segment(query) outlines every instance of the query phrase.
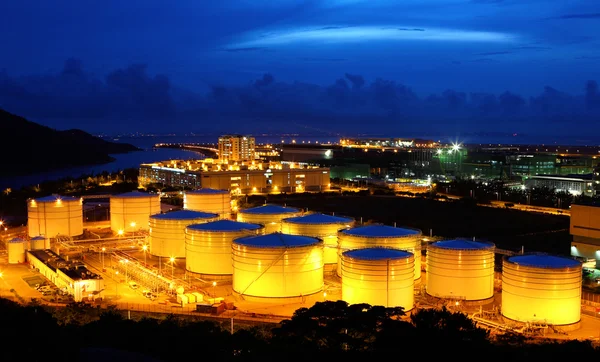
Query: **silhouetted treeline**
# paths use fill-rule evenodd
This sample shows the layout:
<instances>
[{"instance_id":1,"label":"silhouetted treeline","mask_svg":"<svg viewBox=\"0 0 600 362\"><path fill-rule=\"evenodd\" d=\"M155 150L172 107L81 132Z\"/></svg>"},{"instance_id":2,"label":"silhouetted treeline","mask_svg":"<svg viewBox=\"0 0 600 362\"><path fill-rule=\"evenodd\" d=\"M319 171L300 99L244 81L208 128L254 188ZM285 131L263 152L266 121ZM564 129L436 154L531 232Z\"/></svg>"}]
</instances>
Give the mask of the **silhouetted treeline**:
<instances>
[{"instance_id":1,"label":"silhouetted treeline","mask_svg":"<svg viewBox=\"0 0 600 362\"><path fill-rule=\"evenodd\" d=\"M188 360L243 361L333 361L381 358L428 360L444 360L541 361L566 359L591 360L600 356L598 348L589 341L576 340L568 341L533 340L517 334L494 336L487 331L478 327L464 314L443 309L423 309L409 316L400 308L387 308L362 304L350 305L342 301L317 302L313 307L297 309L292 318L274 326L269 325L241 328L231 331L214 322L193 320L170 315L159 319L151 318L128 320L116 309L101 309L81 303L74 303L59 309L42 306L34 302L24 306L0 298L0 334L3 344L3 358L33 361L52 359L64 361L82 361L99 360L100 355L106 360L132 359L133 355L139 360L176 361Z\"/></svg>"}]
</instances>

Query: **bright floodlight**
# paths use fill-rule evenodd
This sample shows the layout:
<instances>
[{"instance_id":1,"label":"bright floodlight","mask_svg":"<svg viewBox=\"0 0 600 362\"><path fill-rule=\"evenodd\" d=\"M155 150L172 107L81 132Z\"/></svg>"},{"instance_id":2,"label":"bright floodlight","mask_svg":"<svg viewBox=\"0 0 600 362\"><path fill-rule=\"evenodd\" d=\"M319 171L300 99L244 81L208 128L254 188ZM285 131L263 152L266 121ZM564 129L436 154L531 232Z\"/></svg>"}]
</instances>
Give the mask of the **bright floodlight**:
<instances>
[{"instance_id":1,"label":"bright floodlight","mask_svg":"<svg viewBox=\"0 0 600 362\"><path fill-rule=\"evenodd\" d=\"M131 222L130 225L132 228L136 226L136 223L135 222Z\"/></svg>"},{"instance_id":2,"label":"bright floodlight","mask_svg":"<svg viewBox=\"0 0 600 362\"><path fill-rule=\"evenodd\" d=\"M147 245L143 245L142 248L145 252L146 251L148 247Z\"/></svg>"},{"instance_id":3,"label":"bright floodlight","mask_svg":"<svg viewBox=\"0 0 600 362\"><path fill-rule=\"evenodd\" d=\"M172 264L175 260L175 258L174 257L170 257L170 261Z\"/></svg>"},{"instance_id":4,"label":"bright floodlight","mask_svg":"<svg viewBox=\"0 0 600 362\"><path fill-rule=\"evenodd\" d=\"M458 144L454 144L453 143L452 148L454 151L458 151L460 149L460 145Z\"/></svg>"},{"instance_id":5,"label":"bright floodlight","mask_svg":"<svg viewBox=\"0 0 600 362\"><path fill-rule=\"evenodd\" d=\"M121 229L120 230L119 229L117 233L119 234L117 235L123 235L124 231Z\"/></svg>"},{"instance_id":6,"label":"bright floodlight","mask_svg":"<svg viewBox=\"0 0 600 362\"><path fill-rule=\"evenodd\" d=\"M437 152L437 154L442 154L443 152L443 150L442 149L438 149Z\"/></svg>"}]
</instances>

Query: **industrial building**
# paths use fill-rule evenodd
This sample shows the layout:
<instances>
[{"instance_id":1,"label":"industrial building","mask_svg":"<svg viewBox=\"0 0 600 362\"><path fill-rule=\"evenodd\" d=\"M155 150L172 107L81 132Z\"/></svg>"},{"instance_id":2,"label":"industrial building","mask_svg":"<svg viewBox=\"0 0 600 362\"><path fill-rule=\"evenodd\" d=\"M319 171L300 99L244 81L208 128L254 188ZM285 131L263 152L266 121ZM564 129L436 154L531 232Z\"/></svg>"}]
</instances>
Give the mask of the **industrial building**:
<instances>
[{"instance_id":1,"label":"industrial building","mask_svg":"<svg viewBox=\"0 0 600 362\"><path fill-rule=\"evenodd\" d=\"M344 251L341 256L341 267L342 299L350 304L366 303L372 305L379 305L387 307L402 307L406 312L414 309L414 257L412 253L395 249L377 247Z\"/></svg>"},{"instance_id":2,"label":"industrial building","mask_svg":"<svg viewBox=\"0 0 600 362\"><path fill-rule=\"evenodd\" d=\"M338 232L343 229L347 229L355 226L355 221L353 218L322 214L323 213L312 213L295 217L289 217L281 220L281 232L285 234L315 237L322 239L324 243L324 261L326 269L334 270L337 266L338 258Z\"/></svg>"},{"instance_id":3,"label":"industrial building","mask_svg":"<svg viewBox=\"0 0 600 362\"><path fill-rule=\"evenodd\" d=\"M227 165L218 163L211 159L192 161L169 161L140 165L138 181L142 187L157 183L167 186L195 189L205 188L228 191L237 194L319 191L328 191L330 186L330 172L329 168L314 166L298 163L266 162L258 161Z\"/></svg>"},{"instance_id":4,"label":"industrial building","mask_svg":"<svg viewBox=\"0 0 600 362\"><path fill-rule=\"evenodd\" d=\"M256 224L223 219L206 223L189 225L185 230L186 270L190 272L200 274L208 278L215 278L219 276L233 275L232 260L232 243L235 239L246 236L264 234L264 226Z\"/></svg>"},{"instance_id":5,"label":"industrial building","mask_svg":"<svg viewBox=\"0 0 600 362\"><path fill-rule=\"evenodd\" d=\"M29 237L44 236L50 238L55 238L59 236L64 236L71 237L83 234L83 214L82 199L73 197L54 195L29 200L27 204L28 216L27 228Z\"/></svg>"},{"instance_id":6,"label":"industrial building","mask_svg":"<svg viewBox=\"0 0 600 362\"><path fill-rule=\"evenodd\" d=\"M324 284L323 265L323 241L317 238L277 233L272 233L259 236L251 236L235 239L232 245L233 291L245 297L256 297L263 298L267 301L279 298L300 298L322 291Z\"/></svg>"},{"instance_id":7,"label":"industrial building","mask_svg":"<svg viewBox=\"0 0 600 362\"><path fill-rule=\"evenodd\" d=\"M262 225L265 227L265 233L281 232L281 223L283 219L293 217L299 216L302 214L302 210L296 208L276 205L267 204L266 205L240 210L237 215L237 220L241 222L254 223Z\"/></svg>"},{"instance_id":8,"label":"industrial building","mask_svg":"<svg viewBox=\"0 0 600 362\"><path fill-rule=\"evenodd\" d=\"M255 138L250 136L238 135L221 135L218 140L218 153L219 161L226 164L232 162L255 160Z\"/></svg>"},{"instance_id":9,"label":"industrial building","mask_svg":"<svg viewBox=\"0 0 600 362\"><path fill-rule=\"evenodd\" d=\"M427 246L426 269L426 293L437 298L465 301L491 301L494 293L495 244L487 242L455 239L453 240L445 240L432 243Z\"/></svg>"},{"instance_id":10,"label":"industrial building","mask_svg":"<svg viewBox=\"0 0 600 362\"><path fill-rule=\"evenodd\" d=\"M186 210L178 210L171 212L151 215L149 221L148 245L150 254L162 257L184 258L186 254L185 230L187 226L194 224L199 224L219 220L218 214Z\"/></svg>"},{"instance_id":11,"label":"industrial building","mask_svg":"<svg viewBox=\"0 0 600 362\"><path fill-rule=\"evenodd\" d=\"M503 260L502 273L502 316L507 320L525 323L535 322L575 329L579 327L581 312L582 280L582 264L570 258L543 254L526 254L506 257Z\"/></svg>"},{"instance_id":12,"label":"industrial building","mask_svg":"<svg viewBox=\"0 0 600 362\"><path fill-rule=\"evenodd\" d=\"M75 301L90 300L98 299L103 297L104 287L104 281L102 277L88 270L82 263L76 262L70 262L62 258L51 250L28 250L27 255L28 264L60 289L72 296Z\"/></svg>"},{"instance_id":13,"label":"industrial building","mask_svg":"<svg viewBox=\"0 0 600 362\"><path fill-rule=\"evenodd\" d=\"M202 188L202 189L184 192L183 201L183 208L189 210L211 213L215 213L224 218L231 218L232 206L231 193L226 190L219 190L207 188Z\"/></svg>"},{"instance_id":14,"label":"industrial building","mask_svg":"<svg viewBox=\"0 0 600 362\"><path fill-rule=\"evenodd\" d=\"M340 230L338 234L338 252L339 258L338 262L337 275L341 277L341 255L344 251L367 248L378 247L384 247L397 249L407 251L414 255L414 275L415 283L420 283L421 273L421 243L422 231L415 229L394 227L381 224L372 224L370 225L358 226L348 229Z\"/></svg>"},{"instance_id":15,"label":"industrial building","mask_svg":"<svg viewBox=\"0 0 600 362\"><path fill-rule=\"evenodd\" d=\"M149 230L149 219L151 215L160 213L160 194L147 193L136 191L124 193L110 196L110 218L111 228L115 233L134 232L142 230Z\"/></svg>"},{"instance_id":16,"label":"industrial building","mask_svg":"<svg viewBox=\"0 0 600 362\"><path fill-rule=\"evenodd\" d=\"M572 204L570 210L570 234L572 235L571 250L571 255L577 257L581 257L587 260L596 260L596 268L600 268L600 205L594 204L585 205L581 204Z\"/></svg>"},{"instance_id":17,"label":"industrial building","mask_svg":"<svg viewBox=\"0 0 600 362\"><path fill-rule=\"evenodd\" d=\"M582 195L591 197L595 196L596 192L595 184L597 182L592 173L588 174L551 175L536 175L526 178L524 184L527 189L537 188L543 188L543 187L560 192L566 192L575 195Z\"/></svg>"}]
</instances>

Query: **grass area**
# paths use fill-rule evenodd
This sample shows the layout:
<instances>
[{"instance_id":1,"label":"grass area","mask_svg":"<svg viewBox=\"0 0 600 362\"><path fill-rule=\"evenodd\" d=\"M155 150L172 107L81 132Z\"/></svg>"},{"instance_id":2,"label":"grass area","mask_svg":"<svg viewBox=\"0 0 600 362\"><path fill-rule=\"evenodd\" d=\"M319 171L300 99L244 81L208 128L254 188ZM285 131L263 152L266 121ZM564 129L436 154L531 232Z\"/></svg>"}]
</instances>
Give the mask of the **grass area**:
<instances>
[{"instance_id":1,"label":"grass area","mask_svg":"<svg viewBox=\"0 0 600 362\"><path fill-rule=\"evenodd\" d=\"M569 216L536 213L509 209L483 207L457 201L443 202L422 198L363 196L347 196L320 194L307 194L300 196L287 197L283 195L277 197L269 196L268 202L306 209L310 211L353 217L358 223L362 217L363 223L372 222L421 229L424 235L429 235L431 229L433 236L448 238L475 238L494 242L498 248L520 250L523 246L526 252L545 252L555 254L570 255L570 247L571 237L568 230L570 221ZM259 205L264 203L264 198L254 197L248 202Z\"/></svg>"}]
</instances>

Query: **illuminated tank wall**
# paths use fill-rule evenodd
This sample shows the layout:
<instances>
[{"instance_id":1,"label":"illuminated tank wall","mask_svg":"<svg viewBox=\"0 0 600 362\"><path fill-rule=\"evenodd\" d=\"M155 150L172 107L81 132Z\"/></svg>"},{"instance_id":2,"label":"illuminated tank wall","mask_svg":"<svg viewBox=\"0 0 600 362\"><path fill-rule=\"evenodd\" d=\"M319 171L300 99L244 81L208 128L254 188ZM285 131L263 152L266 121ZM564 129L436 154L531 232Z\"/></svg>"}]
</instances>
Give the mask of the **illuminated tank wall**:
<instances>
[{"instance_id":1,"label":"illuminated tank wall","mask_svg":"<svg viewBox=\"0 0 600 362\"><path fill-rule=\"evenodd\" d=\"M241 210L237 213L237 220L241 222L253 223L260 224L265 226L265 233L281 232L281 221L286 218L300 216L302 213L300 209L276 205L264 205L262 206Z\"/></svg>"},{"instance_id":2,"label":"illuminated tank wall","mask_svg":"<svg viewBox=\"0 0 600 362\"><path fill-rule=\"evenodd\" d=\"M457 239L455 240L446 240L433 243L427 246L426 271L426 290L429 295L441 298L455 298L470 301L483 300L493 297L494 287L495 244L491 243Z\"/></svg>"},{"instance_id":3,"label":"illuminated tank wall","mask_svg":"<svg viewBox=\"0 0 600 362\"><path fill-rule=\"evenodd\" d=\"M151 215L160 213L160 196L157 194L151 194L134 191L132 192L110 196L110 215L111 229L115 232L123 231L124 232L131 232L149 229L149 220Z\"/></svg>"},{"instance_id":4,"label":"illuminated tank wall","mask_svg":"<svg viewBox=\"0 0 600 362\"><path fill-rule=\"evenodd\" d=\"M503 261L502 282L502 302L501 311L503 316L509 319L521 322L542 322L557 325L565 325L574 324L580 322L582 285L582 266L580 262L570 258L541 254L506 256Z\"/></svg>"},{"instance_id":5,"label":"illuminated tank wall","mask_svg":"<svg viewBox=\"0 0 600 362\"><path fill-rule=\"evenodd\" d=\"M345 230L338 231L338 254L340 258L338 262L337 275L341 277L341 253L350 250L378 247L384 247L408 251L414 255L414 280L420 282L421 274L421 241L422 233L420 230L407 228L400 228L378 224L359 226Z\"/></svg>"},{"instance_id":6,"label":"illuminated tank wall","mask_svg":"<svg viewBox=\"0 0 600 362\"><path fill-rule=\"evenodd\" d=\"M50 248L49 243L49 239L46 238L41 236L36 236L38 237L32 237L29 241L29 250L39 250L48 249Z\"/></svg>"},{"instance_id":7,"label":"illuminated tank wall","mask_svg":"<svg viewBox=\"0 0 600 362\"><path fill-rule=\"evenodd\" d=\"M191 272L207 275L233 275L232 258L232 243L235 239L246 236L264 234L264 226L257 224L246 223L223 219L202 224L189 225L185 231L186 269Z\"/></svg>"},{"instance_id":8,"label":"illuminated tank wall","mask_svg":"<svg viewBox=\"0 0 600 362\"><path fill-rule=\"evenodd\" d=\"M6 245L7 246L8 264L15 264L24 263L26 260L26 247L27 243L26 240L19 238L15 238L8 241Z\"/></svg>"},{"instance_id":9,"label":"illuminated tank wall","mask_svg":"<svg viewBox=\"0 0 600 362\"><path fill-rule=\"evenodd\" d=\"M231 195L229 191L225 190L219 190L207 188L203 188L203 189L191 191L186 191L184 194L183 205L184 209L217 214L223 218L230 218L232 213L231 202Z\"/></svg>"},{"instance_id":10,"label":"illuminated tank wall","mask_svg":"<svg viewBox=\"0 0 600 362\"><path fill-rule=\"evenodd\" d=\"M324 263L327 265L333 265L337 266L338 260L338 231L344 229L354 227L356 221L351 218L316 213L284 219L281 222L281 232L285 234L315 237L322 239L324 243Z\"/></svg>"},{"instance_id":11,"label":"illuminated tank wall","mask_svg":"<svg viewBox=\"0 0 600 362\"><path fill-rule=\"evenodd\" d=\"M149 249L150 254L157 256L164 257L184 258L186 254L185 230L187 226L194 224L199 224L218 220L219 215L213 213L209 213L186 210L180 210L161 214L151 215L149 221L149 233L148 237Z\"/></svg>"},{"instance_id":12,"label":"illuminated tank wall","mask_svg":"<svg viewBox=\"0 0 600 362\"><path fill-rule=\"evenodd\" d=\"M77 236L83 234L83 213L82 200L78 198L54 195L28 201L28 234L30 237L43 236L50 238L54 238L59 235L66 236Z\"/></svg>"},{"instance_id":13,"label":"illuminated tank wall","mask_svg":"<svg viewBox=\"0 0 600 362\"><path fill-rule=\"evenodd\" d=\"M414 255L409 252L386 248L367 248L342 252L341 260L342 299L350 304L366 303L373 306L398 307L403 307L406 312L414 308Z\"/></svg>"},{"instance_id":14,"label":"illuminated tank wall","mask_svg":"<svg viewBox=\"0 0 600 362\"><path fill-rule=\"evenodd\" d=\"M270 298L286 298L307 296L321 291L323 287L323 241L317 238L276 233L241 238L234 240L232 246L233 278L233 290L237 293L248 296Z\"/></svg>"}]
</instances>

